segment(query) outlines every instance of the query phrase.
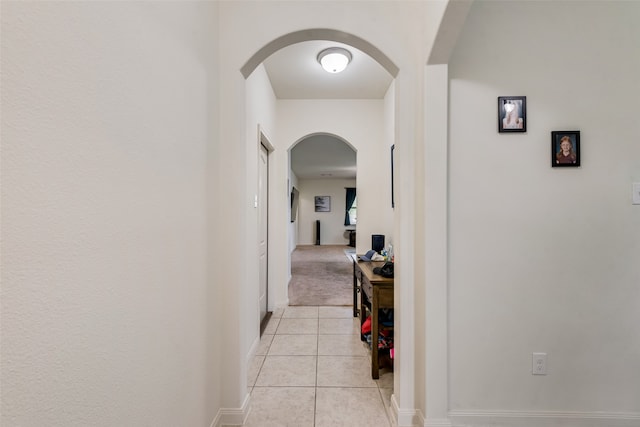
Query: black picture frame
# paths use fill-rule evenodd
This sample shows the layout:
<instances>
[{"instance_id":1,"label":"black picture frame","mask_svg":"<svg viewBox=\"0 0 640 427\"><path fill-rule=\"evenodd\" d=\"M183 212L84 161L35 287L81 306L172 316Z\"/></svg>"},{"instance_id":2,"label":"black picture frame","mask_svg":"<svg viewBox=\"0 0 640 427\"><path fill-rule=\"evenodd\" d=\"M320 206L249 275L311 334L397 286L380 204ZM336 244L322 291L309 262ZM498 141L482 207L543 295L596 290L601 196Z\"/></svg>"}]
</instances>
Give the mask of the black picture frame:
<instances>
[{"instance_id":1,"label":"black picture frame","mask_svg":"<svg viewBox=\"0 0 640 427\"><path fill-rule=\"evenodd\" d=\"M581 163L580 162L580 131L551 131L551 163L552 167L579 167ZM567 143L571 143L570 152L563 148L563 143L565 143L565 147L569 147Z\"/></svg>"},{"instance_id":2,"label":"black picture frame","mask_svg":"<svg viewBox=\"0 0 640 427\"><path fill-rule=\"evenodd\" d=\"M331 212L331 197L329 196L315 196L314 200L315 208L315 212Z\"/></svg>"},{"instance_id":3,"label":"black picture frame","mask_svg":"<svg viewBox=\"0 0 640 427\"><path fill-rule=\"evenodd\" d=\"M292 223L296 221L299 201L299 191L295 188L297 187L292 187L291 196L290 195L291 200L290 211L290 222Z\"/></svg>"},{"instance_id":4,"label":"black picture frame","mask_svg":"<svg viewBox=\"0 0 640 427\"><path fill-rule=\"evenodd\" d=\"M395 207L394 194L394 155L395 145L394 143L391 147L391 205L393 209Z\"/></svg>"},{"instance_id":5,"label":"black picture frame","mask_svg":"<svg viewBox=\"0 0 640 427\"><path fill-rule=\"evenodd\" d=\"M526 132L527 128L526 103L526 96L500 96L498 99L498 133L522 133Z\"/></svg>"}]
</instances>

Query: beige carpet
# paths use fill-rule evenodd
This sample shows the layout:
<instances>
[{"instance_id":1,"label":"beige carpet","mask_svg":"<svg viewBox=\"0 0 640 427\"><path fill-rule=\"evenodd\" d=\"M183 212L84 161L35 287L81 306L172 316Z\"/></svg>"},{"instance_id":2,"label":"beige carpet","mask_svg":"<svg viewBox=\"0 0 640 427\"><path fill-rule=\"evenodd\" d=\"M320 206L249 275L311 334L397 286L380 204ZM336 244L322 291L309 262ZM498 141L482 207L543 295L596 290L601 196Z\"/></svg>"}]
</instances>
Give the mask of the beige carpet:
<instances>
[{"instance_id":1,"label":"beige carpet","mask_svg":"<svg viewBox=\"0 0 640 427\"><path fill-rule=\"evenodd\" d=\"M318 246L298 246L291 255L292 278L289 284L289 305L322 306L336 306L353 305L353 270L352 263L344 250L352 249L344 245L322 245Z\"/></svg>"}]
</instances>

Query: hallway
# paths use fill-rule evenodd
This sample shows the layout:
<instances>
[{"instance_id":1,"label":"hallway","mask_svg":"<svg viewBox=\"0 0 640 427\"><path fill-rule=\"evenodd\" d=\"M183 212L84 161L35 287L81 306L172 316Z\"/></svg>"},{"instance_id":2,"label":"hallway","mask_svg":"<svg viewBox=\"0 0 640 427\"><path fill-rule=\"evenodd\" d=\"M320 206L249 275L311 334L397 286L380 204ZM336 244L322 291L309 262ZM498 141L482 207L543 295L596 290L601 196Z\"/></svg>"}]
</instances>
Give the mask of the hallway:
<instances>
[{"instance_id":1,"label":"hallway","mask_svg":"<svg viewBox=\"0 0 640 427\"><path fill-rule=\"evenodd\" d=\"M390 426L387 410L393 390L393 373L385 369L381 370L379 380L371 380L370 352L360 340L358 319L353 317L352 307L321 307L299 306L276 311L270 319L248 371L248 384L251 394L251 410L244 426L277 427L287 426L306 427L326 427L363 425Z\"/></svg>"}]
</instances>

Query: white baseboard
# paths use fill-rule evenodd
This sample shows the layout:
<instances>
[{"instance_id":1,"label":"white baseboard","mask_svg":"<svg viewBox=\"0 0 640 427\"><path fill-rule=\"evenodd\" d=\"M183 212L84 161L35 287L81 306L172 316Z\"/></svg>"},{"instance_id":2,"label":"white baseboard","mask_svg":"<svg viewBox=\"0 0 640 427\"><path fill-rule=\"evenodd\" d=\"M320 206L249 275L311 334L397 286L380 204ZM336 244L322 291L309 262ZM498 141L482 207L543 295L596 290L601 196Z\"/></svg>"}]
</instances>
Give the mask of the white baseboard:
<instances>
[{"instance_id":1,"label":"white baseboard","mask_svg":"<svg viewBox=\"0 0 640 427\"><path fill-rule=\"evenodd\" d=\"M419 426L430 427L555 427L559 426L568 427L640 427L640 413L575 412L531 411L449 411L449 418L441 419L426 419L420 410L408 410L399 408L394 395L391 396L391 410L394 426L401 427Z\"/></svg>"},{"instance_id":2,"label":"white baseboard","mask_svg":"<svg viewBox=\"0 0 640 427\"><path fill-rule=\"evenodd\" d=\"M417 410L418 426L429 427L452 427L452 424L449 418L443 419L425 419L424 415L421 410Z\"/></svg>"},{"instance_id":3,"label":"white baseboard","mask_svg":"<svg viewBox=\"0 0 640 427\"><path fill-rule=\"evenodd\" d=\"M399 408L394 394L392 394L391 399L391 410L393 421L397 427L412 427L422 425L420 421L421 412L414 409L403 409Z\"/></svg>"},{"instance_id":4,"label":"white baseboard","mask_svg":"<svg viewBox=\"0 0 640 427\"><path fill-rule=\"evenodd\" d=\"M221 422L221 418L222 416L220 411L218 411L218 412L212 422L211 421L210 427L219 427L222 425Z\"/></svg>"},{"instance_id":5,"label":"white baseboard","mask_svg":"<svg viewBox=\"0 0 640 427\"><path fill-rule=\"evenodd\" d=\"M640 427L640 413L616 413L594 412L565 412L543 411L450 411L449 416L454 427L555 427L559 426L568 427Z\"/></svg>"},{"instance_id":6,"label":"white baseboard","mask_svg":"<svg viewBox=\"0 0 640 427\"><path fill-rule=\"evenodd\" d=\"M246 420L250 410L250 396L248 392L241 408L221 408L212 423L210 427L237 426L242 426Z\"/></svg>"},{"instance_id":7,"label":"white baseboard","mask_svg":"<svg viewBox=\"0 0 640 427\"><path fill-rule=\"evenodd\" d=\"M426 427L452 427L453 425L450 419L446 418L447 419L424 419L423 417L423 424L420 424Z\"/></svg>"}]
</instances>

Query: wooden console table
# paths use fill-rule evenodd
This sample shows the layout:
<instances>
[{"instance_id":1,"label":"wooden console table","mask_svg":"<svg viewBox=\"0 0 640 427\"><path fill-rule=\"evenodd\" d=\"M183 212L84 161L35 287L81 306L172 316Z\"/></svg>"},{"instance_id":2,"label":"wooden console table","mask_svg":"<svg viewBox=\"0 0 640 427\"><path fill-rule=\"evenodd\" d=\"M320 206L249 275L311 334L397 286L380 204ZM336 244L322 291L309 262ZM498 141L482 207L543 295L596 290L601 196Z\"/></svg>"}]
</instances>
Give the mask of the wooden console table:
<instances>
[{"instance_id":1,"label":"wooden console table","mask_svg":"<svg viewBox=\"0 0 640 427\"><path fill-rule=\"evenodd\" d=\"M378 339L379 323L378 319L379 309L384 308L394 308L394 279L381 276L373 273L373 268L382 266L385 262L373 262L359 261L357 255L352 255L353 262L354 282L354 317L359 315L360 319L360 325L362 325L366 319L366 305L368 300L371 306L371 320L372 332L371 355L372 366L371 367L371 374L373 379L379 379ZM359 290L361 292L360 305L359 309L356 307L357 303L357 294Z\"/></svg>"}]
</instances>

